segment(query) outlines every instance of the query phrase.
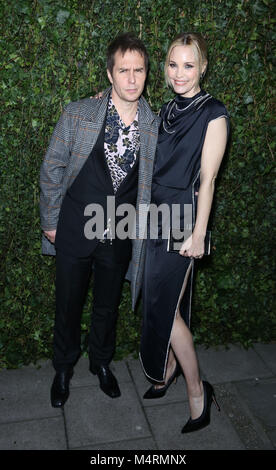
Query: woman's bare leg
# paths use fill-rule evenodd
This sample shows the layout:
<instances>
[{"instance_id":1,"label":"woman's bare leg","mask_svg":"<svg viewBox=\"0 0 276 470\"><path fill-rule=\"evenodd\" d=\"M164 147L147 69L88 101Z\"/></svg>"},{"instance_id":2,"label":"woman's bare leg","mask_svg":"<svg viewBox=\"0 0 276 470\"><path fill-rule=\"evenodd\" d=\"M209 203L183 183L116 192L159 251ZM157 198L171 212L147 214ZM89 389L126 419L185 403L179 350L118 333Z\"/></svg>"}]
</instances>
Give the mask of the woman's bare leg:
<instances>
[{"instance_id":1,"label":"woman's bare leg","mask_svg":"<svg viewBox=\"0 0 276 470\"><path fill-rule=\"evenodd\" d=\"M187 285L188 279L192 269L193 263L191 262L187 270L179 297L176 309L176 313L171 333L170 344L170 350L167 363L165 382L166 383L173 373L176 366L176 359L177 359L181 367L186 380L188 396L192 419L198 418L202 413L204 405L204 396L203 385L200 377L198 363L191 333L189 329L186 325L180 313L179 308ZM164 384L154 386L157 388L161 388Z\"/></svg>"},{"instance_id":2,"label":"woman's bare leg","mask_svg":"<svg viewBox=\"0 0 276 470\"><path fill-rule=\"evenodd\" d=\"M175 318L172 330L171 339L171 346L167 364L165 382L166 383L173 373L176 366L176 357L181 367L185 378L186 379L187 389L191 414L191 418L194 419L198 418L202 414L204 403L204 396L203 387L199 372L198 363L191 333L189 329L186 325L180 314L178 313ZM155 385L155 388L162 388L164 384Z\"/></svg>"},{"instance_id":3,"label":"woman's bare leg","mask_svg":"<svg viewBox=\"0 0 276 470\"><path fill-rule=\"evenodd\" d=\"M179 312L177 312L172 329L171 340L171 346L176 357L181 367L185 377L187 386L187 390L191 413L191 418L194 419L198 418L202 414L204 403L204 396L203 387L199 372L198 362L191 333L189 329L186 325Z\"/></svg>"}]
</instances>

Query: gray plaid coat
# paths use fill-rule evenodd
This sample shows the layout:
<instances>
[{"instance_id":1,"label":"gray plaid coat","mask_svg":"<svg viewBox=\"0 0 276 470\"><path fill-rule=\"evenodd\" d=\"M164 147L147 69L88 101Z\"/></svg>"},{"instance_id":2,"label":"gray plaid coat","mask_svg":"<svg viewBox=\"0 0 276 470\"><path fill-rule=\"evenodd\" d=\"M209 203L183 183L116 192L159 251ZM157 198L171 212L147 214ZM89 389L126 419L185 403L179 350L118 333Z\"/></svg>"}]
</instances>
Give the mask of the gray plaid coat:
<instances>
[{"instance_id":1,"label":"gray plaid coat","mask_svg":"<svg viewBox=\"0 0 276 470\"><path fill-rule=\"evenodd\" d=\"M104 121L108 103L108 98L111 87L104 92L102 99L93 99L87 98L67 105L56 126L50 141L49 146L41 166L40 177L40 185L41 189L40 204L41 226L43 231L56 230L61 205L64 195L78 174L92 150L96 142ZM139 207L146 207L150 202L153 165L158 134L159 118L151 110L145 99L141 97L139 101L140 156L139 161L139 171L137 205L137 213ZM133 253L128 276L131 281L132 305L134 309L141 286L145 252L145 245L143 239L134 239L133 244ZM43 234L42 241L42 254L55 255L55 248ZM139 222L137 217L137 234Z\"/></svg>"}]
</instances>

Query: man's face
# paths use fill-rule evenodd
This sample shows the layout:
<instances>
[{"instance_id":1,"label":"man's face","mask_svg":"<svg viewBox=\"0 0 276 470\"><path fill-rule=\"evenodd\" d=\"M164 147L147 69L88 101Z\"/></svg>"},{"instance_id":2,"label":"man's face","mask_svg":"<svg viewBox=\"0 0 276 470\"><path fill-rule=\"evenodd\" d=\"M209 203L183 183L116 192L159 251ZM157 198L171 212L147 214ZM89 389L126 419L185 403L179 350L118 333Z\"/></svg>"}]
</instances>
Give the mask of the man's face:
<instances>
[{"instance_id":1,"label":"man's face","mask_svg":"<svg viewBox=\"0 0 276 470\"><path fill-rule=\"evenodd\" d=\"M146 73L144 57L137 51L133 51L127 50L123 56L119 49L115 54L114 59L114 65L112 74L107 70L108 77L112 85L112 96L114 103L121 104L128 102L130 103L138 100L143 91L146 78Z\"/></svg>"}]
</instances>

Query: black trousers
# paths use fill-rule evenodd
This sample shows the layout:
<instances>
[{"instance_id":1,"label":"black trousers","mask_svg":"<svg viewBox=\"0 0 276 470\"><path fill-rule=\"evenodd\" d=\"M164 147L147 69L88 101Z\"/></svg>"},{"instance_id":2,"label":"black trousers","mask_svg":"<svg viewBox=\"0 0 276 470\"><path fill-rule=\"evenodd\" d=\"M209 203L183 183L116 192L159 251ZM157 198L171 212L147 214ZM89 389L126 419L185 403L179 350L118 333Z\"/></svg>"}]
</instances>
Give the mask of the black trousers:
<instances>
[{"instance_id":1,"label":"black trousers","mask_svg":"<svg viewBox=\"0 0 276 470\"><path fill-rule=\"evenodd\" d=\"M95 370L100 365L108 365L114 355L116 342L116 324L120 300L125 276L128 266L128 260L119 264L115 257L114 246L107 243L99 243L90 257L76 258L61 252L57 249L56 260L56 312L54 332L54 353L53 364L56 371L66 371L76 363L81 353L81 317L93 264L93 303L89 341L89 356L91 369Z\"/></svg>"}]
</instances>

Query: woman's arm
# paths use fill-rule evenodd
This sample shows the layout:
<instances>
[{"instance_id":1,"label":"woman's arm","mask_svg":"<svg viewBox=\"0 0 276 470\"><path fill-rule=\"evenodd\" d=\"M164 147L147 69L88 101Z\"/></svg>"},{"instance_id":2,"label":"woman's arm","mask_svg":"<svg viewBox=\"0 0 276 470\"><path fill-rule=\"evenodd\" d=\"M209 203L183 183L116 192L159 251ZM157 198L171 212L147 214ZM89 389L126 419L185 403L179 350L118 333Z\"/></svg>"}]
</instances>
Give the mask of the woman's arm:
<instances>
[{"instance_id":1,"label":"woman's arm","mask_svg":"<svg viewBox=\"0 0 276 470\"><path fill-rule=\"evenodd\" d=\"M180 254L188 257L202 257L204 253L204 240L212 204L215 186L215 182L225 150L227 141L227 124L225 118L220 118L210 122L208 126L203 147L201 159L200 180L200 186L198 196L196 223L192 234L183 244L180 251Z\"/></svg>"}]
</instances>

